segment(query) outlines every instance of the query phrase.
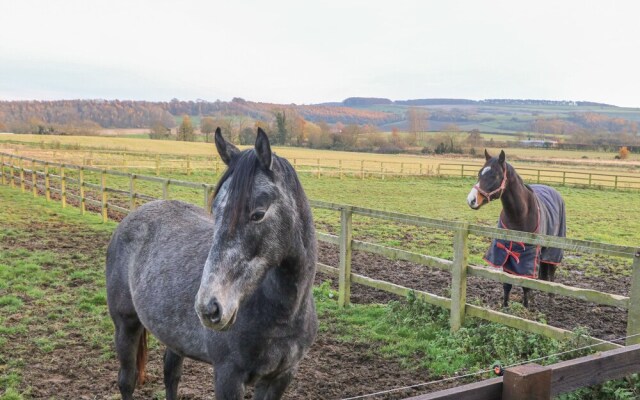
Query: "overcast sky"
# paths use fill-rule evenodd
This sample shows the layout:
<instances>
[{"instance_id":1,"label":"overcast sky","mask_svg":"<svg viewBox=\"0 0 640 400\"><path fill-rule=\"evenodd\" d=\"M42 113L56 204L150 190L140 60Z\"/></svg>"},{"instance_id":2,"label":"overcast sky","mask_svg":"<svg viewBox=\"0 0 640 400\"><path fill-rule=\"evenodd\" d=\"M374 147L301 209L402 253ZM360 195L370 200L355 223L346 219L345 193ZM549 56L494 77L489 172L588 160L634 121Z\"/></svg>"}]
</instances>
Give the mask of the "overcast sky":
<instances>
[{"instance_id":1,"label":"overcast sky","mask_svg":"<svg viewBox=\"0 0 640 400\"><path fill-rule=\"evenodd\" d=\"M184 1L0 0L0 99L40 99L85 98L166 100L176 97L183 100L229 100L234 96L256 101L300 104L340 100L352 96L371 96L398 99L445 97L454 98L520 98L585 100L640 107L640 1L403 1L366 1L332 0L312 1Z\"/></svg>"}]
</instances>

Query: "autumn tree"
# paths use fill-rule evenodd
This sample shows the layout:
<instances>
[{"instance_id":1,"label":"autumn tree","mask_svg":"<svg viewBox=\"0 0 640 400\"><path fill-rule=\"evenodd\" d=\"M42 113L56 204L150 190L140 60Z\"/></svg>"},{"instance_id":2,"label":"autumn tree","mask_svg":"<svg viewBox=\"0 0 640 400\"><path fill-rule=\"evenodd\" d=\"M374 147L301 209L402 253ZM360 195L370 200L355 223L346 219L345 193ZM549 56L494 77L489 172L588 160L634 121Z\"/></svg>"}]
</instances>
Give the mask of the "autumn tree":
<instances>
[{"instance_id":1,"label":"autumn tree","mask_svg":"<svg viewBox=\"0 0 640 400\"><path fill-rule=\"evenodd\" d=\"M189 116L185 114L179 127L177 133L177 140L182 141L195 141L195 132L191 120Z\"/></svg>"},{"instance_id":2,"label":"autumn tree","mask_svg":"<svg viewBox=\"0 0 640 400\"><path fill-rule=\"evenodd\" d=\"M409 107L406 112L406 117L408 125L409 132L413 135L416 142L418 141L418 135L427 131L428 127L428 113L426 109L417 107Z\"/></svg>"},{"instance_id":3,"label":"autumn tree","mask_svg":"<svg viewBox=\"0 0 640 400\"><path fill-rule=\"evenodd\" d=\"M205 138L205 142L209 142L210 140L210 135L215 132L215 131L217 127L216 122L213 118L209 117L205 117L201 119L200 128L201 133L203 134Z\"/></svg>"},{"instance_id":4,"label":"autumn tree","mask_svg":"<svg viewBox=\"0 0 640 400\"><path fill-rule=\"evenodd\" d=\"M151 127L149 135L151 139L158 139L160 140L169 138L171 130L167 127L160 121L156 121Z\"/></svg>"},{"instance_id":5,"label":"autumn tree","mask_svg":"<svg viewBox=\"0 0 640 400\"><path fill-rule=\"evenodd\" d=\"M626 146L622 146L619 150L619 158L622 159L627 159L629 155L630 152Z\"/></svg>"},{"instance_id":6,"label":"autumn tree","mask_svg":"<svg viewBox=\"0 0 640 400\"><path fill-rule=\"evenodd\" d=\"M466 143L470 146L475 147L481 146L484 142L484 140L480 133L481 132L477 129L472 129L469 133L466 139Z\"/></svg>"}]
</instances>

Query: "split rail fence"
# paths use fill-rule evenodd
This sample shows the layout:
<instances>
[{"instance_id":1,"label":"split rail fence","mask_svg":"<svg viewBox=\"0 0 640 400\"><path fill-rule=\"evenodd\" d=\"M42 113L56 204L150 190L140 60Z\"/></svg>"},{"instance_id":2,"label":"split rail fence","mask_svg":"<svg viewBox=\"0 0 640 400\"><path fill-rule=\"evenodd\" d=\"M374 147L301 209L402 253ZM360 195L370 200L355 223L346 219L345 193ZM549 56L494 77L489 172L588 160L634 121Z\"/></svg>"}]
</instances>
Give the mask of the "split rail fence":
<instances>
[{"instance_id":1,"label":"split rail fence","mask_svg":"<svg viewBox=\"0 0 640 400\"><path fill-rule=\"evenodd\" d=\"M572 337L573 332L466 302L467 277L472 276L520 286L603 305L612 306L627 310L627 345L640 343L640 257L640 251L632 247L507 230L462 222L448 221L319 201L311 200L312 207L340 213L340 234L317 233L318 240L339 246L339 267L318 263L318 271L338 278L338 301L341 307L350 304L351 284L356 283L405 297L412 292L422 301L450 310L450 328L455 331L461 327L466 317L475 317L560 340ZM163 199L169 198L169 188L174 186L189 188L202 192L203 205L207 205L214 185L190 182L76 165L49 162L1 153L1 182L25 191L31 190L36 197L41 190L49 201L52 193L58 194L64 208L67 204L67 199L71 197L77 200L82 212L86 212L86 205L90 204L97 208L106 222L110 209L125 214L136 208L138 200L147 201L160 197L140 194L136 189L137 182L143 181L160 186ZM561 284L514 276L500 271L468 264L469 235L508 240L536 245L631 259L632 269L630 293L629 297ZM353 239L351 218L355 215L407 225L447 231L453 233L453 259L449 260ZM402 260L446 271L451 274L451 296L445 297L353 273L351 267L352 251L362 251L381 255L392 260ZM128 178L128 190L113 188L107 185L107 176ZM589 336L589 343L598 345L597 350L607 350L622 347L618 344ZM89 172L99 175L99 184L87 182L83 175ZM119 195L119 205L109 201L109 195ZM98 195L92 200L86 190L90 189ZM77 190L72 193L68 185L73 185ZM76 177L69 177L68 171L73 171Z\"/></svg>"},{"instance_id":2,"label":"split rail fence","mask_svg":"<svg viewBox=\"0 0 640 400\"><path fill-rule=\"evenodd\" d=\"M518 174L529 183L540 183L557 184L565 186L568 185L615 189L640 189L640 175L611 174L596 172L589 172L565 170L539 169L519 166L517 169ZM462 164L442 163L438 165L436 175L441 176L468 177L476 177L479 170L482 166L481 164Z\"/></svg>"}]
</instances>

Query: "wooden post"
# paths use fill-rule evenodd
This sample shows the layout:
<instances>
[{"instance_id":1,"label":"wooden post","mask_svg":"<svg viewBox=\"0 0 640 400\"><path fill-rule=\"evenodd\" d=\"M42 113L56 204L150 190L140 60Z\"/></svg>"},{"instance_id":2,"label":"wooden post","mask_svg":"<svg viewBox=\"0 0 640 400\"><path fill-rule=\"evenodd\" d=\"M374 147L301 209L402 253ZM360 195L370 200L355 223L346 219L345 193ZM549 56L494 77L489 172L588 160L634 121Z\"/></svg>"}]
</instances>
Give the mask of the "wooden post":
<instances>
[{"instance_id":1,"label":"wooden post","mask_svg":"<svg viewBox=\"0 0 640 400\"><path fill-rule=\"evenodd\" d=\"M208 209L209 205L209 186L205 185L204 186L203 207L206 209L204 210L211 211Z\"/></svg>"},{"instance_id":2,"label":"wooden post","mask_svg":"<svg viewBox=\"0 0 640 400\"><path fill-rule=\"evenodd\" d=\"M404 174L404 163L401 163L401 166L400 173L402 177Z\"/></svg>"},{"instance_id":3,"label":"wooden post","mask_svg":"<svg viewBox=\"0 0 640 400\"><path fill-rule=\"evenodd\" d=\"M352 212L350 208L346 207L341 210L341 225L339 258L340 262L339 269L339 278L338 301L339 307L344 307L350 304L351 270L352 242Z\"/></svg>"},{"instance_id":4,"label":"wooden post","mask_svg":"<svg viewBox=\"0 0 640 400\"><path fill-rule=\"evenodd\" d=\"M628 313L627 336L640 334L640 249L635 254L632 265L632 272ZM640 342L640 336L627 338L626 345L639 344Z\"/></svg>"},{"instance_id":5,"label":"wooden post","mask_svg":"<svg viewBox=\"0 0 640 400\"><path fill-rule=\"evenodd\" d=\"M131 211L135 210L136 206L135 197L135 183L136 175L134 174L130 174L129 179L129 210Z\"/></svg>"},{"instance_id":6,"label":"wooden post","mask_svg":"<svg viewBox=\"0 0 640 400\"><path fill-rule=\"evenodd\" d=\"M364 160L361 160L361 165L360 169L361 179L364 179Z\"/></svg>"},{"instance_id":7,"label":"wooden post","mask_svg":"<svg viewBox=\"0 0 640 400\"><path fill-rule=\"evenodd\" d=\"M106 171L102 169L101 176L101 193L102 197L101 202L101 212L103 220L103 222L107 222L108 218L107 202L106 181Z\"/></svg>"},{"instance_id":8,"label":"wooden post","mask_svg":"<svg viewBox=\"0 0 640 400\"><path fill-rule=\"evenodd\" d=\"M156 176L159 176L160 174L160 156L158 155L156 155L156 161L155 159L156 167Z\"/></svg>"},{"instance_id":9,"label":"wooden post","mask_svg":"<svg viewBox=\"0 0 640 400\"><path fill-rule=\"evenodd\" d=\"M293 158L293 164L294 170L297 170L297 159L295 158Z\"/></svg>"},{"instance_id":10,"label":"wooden post","mask_svg":"<svg viewBox=\"0 0 640 400\"><path fill-rule=\"evenodd\" d=\"M384 166L383 162L380 162L380 171L381 179L382 179L386 178L384 176L384 169L383 164Z\"/></svg>"},{"instance_id":11,"label":"wooden post","mask_svg":"<svg viewBox=\"0 0 640 400\"><path fill-rule=\"evenodd\" d=\"M464 167L465 167L463 163L461 166L461 177L464 177Z\"/></svg>"},{"instance_id":12,"label":"wooden post","mask_svg":"<svg viewBox=\"0 0 640 400\"><path fill-rule=\"evenodd\" d=\"M3 186L6 182L5 169L5 157L3 153L0 160L1 170L0 172L2 176L2 182Z\"/></svg>"},{"instance_id":13,"label":"wooden post","mask_svg":"<svg viewBox=\"0 0 640 400\"><path fill-rule=\"evenodd\" d=\"M162 186L163 200L168 200L168 189L170 181L171 180L167 179L163 182Z\"/></svg>"},{"instance_id":14,"label":"wooden post","mask_svg":"<svg viewBox=\"0 0 640 400\"><path fill-rule=\"evenodd\" d=\"M10 156L9 161L9 176L10 184L11 188L15 188L14 173L13 156Z\"/></svg>"},{"instance_id":15,"label":"wooden post","mask_svg":"<svg viewBox=\"0 0 640 400\"><path fill-rule=\"evenodd\" d=\"M538 168L537 173L537 183L540 184L540 172L541 172Z\"/></svg>"},{"instance_id":16,"label":"wooden post","mask_svg":"<svg viewBox=\"0 0 640 400\"><path fill-rule=\"evenodd\" d=\"M25 192L24 173L23 160L21 157L19 162L20 172L20 182L21 192Z\"/></svg>"},{"instance_id":17,"label":"wooden post","mask_svg":"<svg viewBox=\"0 0 640 400\"><path fill-rule=\"evenodd\" d=\"M60 182L61 192L61 196L62 208L66 208L67 199L66 198L66 183L65 170L63 165L61 165L60 170L61 184Z\"/></svg>"},{"instance_id":18,"label":"wooden post","mask_svg":"<svg viewBox=\"0 0 640 400\"><path fill-rule=\"evenodd\" d=\"M563 178L562 185L565 186L566 182L566 171L563 171Z\"/></svg>"},{"instance_id":19,"label":"wooden post","mask_svg":"<svg viewBox=\"0 0 640 400\"><path fill-rule=\"evenodd\" d=\"M45 162L44 170L45 180L45 195L46 201L50 201L50 184L49 171L48 162Z\"/></svg>"},{"instance_id":20,"label":"wooden post","mask_svg":"<svg viewBox=\"0 0 640 400\"><path fill-rule=\"evenodd\" d=\"M339 163L339 178L342 179L343 179L343 174L342 161L340 158Z\"/></svg>"},{"instance_id":21,"label":"wooden post","mask_svg":"<svg viewBox=\"0 0 640 400\"><path fill-rule=\"evenodd\" d=\"M423 165L421 162L419 165L419 175L422 176L423 174Z\"/></svg>"},{"instance_id":22,"label":"wooden post","mask_svg":"<svg viewBox=\"0 0 640 400\"><path fill-rule=\"evenodd\" d=\"M589 173L589 177L588 186L591 186L592 184L592 175L593 174Z\"/></svg>"},{"instance_id":23,"label":"wooden post","mask_svg":"<svg viewBox=\"0 0 640 400\"><path fill-rule=\"evenodd\" d=\"M84 168L80 166L79 175L79 183L80 199L80 203L81 213L83 216L86 212L86 200L85 195L84 174Z\"/></svg>"},{"instance_id":24,"label":"wooden post","mask_svg":"<svg viewBox=\"0 0 640 400\"><path fill-rule=\"evenodd\" d=\"M454 255L451 273L452 277L451 290L451 302L450 325L451 330L455 332L460 329L464 322L466 301L467 272L468 256L468 223L464 222L461 228L454 233Z\"/></svg>"},{"instance_id":25,"label":"wooden post","mask_svg":"<svg viewBox=\"0 0 640 400\"><path fill-rule=\"evenodd\" d=\"M33 197L37 197L37 180L36 161L34 160L32 160L32 187Z\"/></svg>"},{"instance_id":26,"label":"wooden post","mask_svg":"<svg viewBox=\"0 0 640 400\"><path fill-rule=\"evenodd\" d=\"M527 364L506 369L504 375L503 379L502 400L551 400L551 387L552 369L548 367L544 367L537 364Z\"/></svg>"},{"instance_id":27,"label":"wooden post","mask_svg":"<svg viewBox=\"0 0 640 400\"><path fill-rule=\"evenodd\" d=\"M614 189L616 189L617 191L618 183L618 177L616 174L614 182Z\"/></svg>"},{"instance_id":28,"label":"wooden post","mask_svg":"<svg viewBox=\"0 0 640 400\"><path fill-rule=\"evenodd\" d=\"M189 176L191 175L190 158L188 155L186 158L186 164L187 176Z\"/></svg>"}]
</instances>

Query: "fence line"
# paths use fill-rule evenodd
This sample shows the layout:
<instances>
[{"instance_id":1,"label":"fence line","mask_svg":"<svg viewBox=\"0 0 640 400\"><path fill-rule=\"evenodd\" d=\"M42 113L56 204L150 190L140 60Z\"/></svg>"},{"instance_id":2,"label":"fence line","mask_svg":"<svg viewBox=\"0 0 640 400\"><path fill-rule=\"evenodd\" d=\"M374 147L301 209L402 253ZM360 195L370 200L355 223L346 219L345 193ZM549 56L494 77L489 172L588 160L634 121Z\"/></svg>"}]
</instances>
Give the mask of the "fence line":
<instances>
[{"instance_id":1,"label":"fence line","mask_svg":"<svg viewBox=\"0 0 640 400\"><path fill-rule=\"evenodd\" d=\"M545 183L589 187L617 189L640 189L640 175L611 174L596 172L588 172L565 170L542 169L518 166L517 170L518 174L526 181L530 183ZM437 176L475 177L482 166L481 164L447 163L440 163L437 168Z\"/></svg>"},{"instance_id":2,"label":"fence line","mask_svg":"<svg viewBox=\"0 0 640 400\"><path fill-rule=\"evenodd\" d=\"M318 240L339 245L339 267L318 264L319 272L337 276L339 281L338 301L341 306L347 306L350 302L351 284L356 283L403 296L413 292L424 301L450 310L450 328L455 331L462 325L466 316L480 318L557 339L565 339L573 336L573 332L467 303L466 294L467 276L475 276L499 282L506 282L599 304L619 307L628 310L627 335L631 337L627 344L640 343L640 300L640 251L632 247L506 230L461 222L449 221L311 200L311 207L340 212L341 227L339 236L319 233ZM633 259L630 293L628 297L560 284L509 275L501 271L470 265L467 258L469 250L468 238L470 234L559 248ZM109 210L126 213L135 208L137 199L148 200L157 198L135 192L136 182L143 181L161 185L163 198L169 198L169 187L176 186L202 190L203 196L203 205L207 205L213 185L101 169L93 167L54 163L0 153L2 182L13 187L19 182L21 190L25 191L25 184L31 185L35 196L41 188L49 202L52 191L61 195L77 197L83 213L87 203L97 206L102 217L106 222ZM352 236L352 215L358 215L400 223L443 230L452 232L454 237L454 260L446 260L430 256L356 240ZM452 290L449 298L356 274L351 271L352 250L364 251L379 254L394 260L404 260L447 271L452 273ZM129 191L107 187L107 175L129 178ZM109 192L127 196L127 208L109 201ZM600 345L600 349L616 348L621 346L590 336L589 341ZM100 173L100 185L87 182L83 173L88 171ZM77 183L80 191L79 197L68 193L67 183ZM86 188L99 192L99 200L87 198ZM79 179L70 178L64 171L75 170L79 172ZM61 183L60 190L51 186L51 177ZM50 167L58 168L61 172L58 176L49 171ZM24 167L24 161L31 162L31 170ZM38 183L38 176L44 177L44 186ZM36 171L38 164L43 166L44 172ZM25 180L25 174L31 176L31 181Z\"/></svg>"}]
</instances>

